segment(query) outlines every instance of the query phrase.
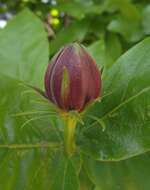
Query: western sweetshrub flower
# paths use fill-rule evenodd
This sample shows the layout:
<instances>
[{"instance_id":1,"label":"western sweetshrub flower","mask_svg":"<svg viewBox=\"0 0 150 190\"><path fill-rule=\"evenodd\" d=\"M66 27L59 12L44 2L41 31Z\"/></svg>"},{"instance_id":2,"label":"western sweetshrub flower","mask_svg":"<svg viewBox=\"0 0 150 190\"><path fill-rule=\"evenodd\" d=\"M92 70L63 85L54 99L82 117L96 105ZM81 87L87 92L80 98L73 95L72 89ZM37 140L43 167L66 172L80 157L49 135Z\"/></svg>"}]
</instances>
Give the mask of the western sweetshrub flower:
<instances>
[{"instance_id":1,"label":"western sweetshrub flower","mask_svg":"<svg viewBox=\"0 0 150 190\"><path fill-rule=\"evenodd\" d=\"M76 43L74 43L66 46L59 51L52 59L47 68L45 76L45 92L48 99L58 106L62 110L67 112L73 110L80 112L84 110L85 107L96 99L100 96L101 86L101 77L100 72L94 60L93 59L82 46Z\"/></svg>"}]
</instances>

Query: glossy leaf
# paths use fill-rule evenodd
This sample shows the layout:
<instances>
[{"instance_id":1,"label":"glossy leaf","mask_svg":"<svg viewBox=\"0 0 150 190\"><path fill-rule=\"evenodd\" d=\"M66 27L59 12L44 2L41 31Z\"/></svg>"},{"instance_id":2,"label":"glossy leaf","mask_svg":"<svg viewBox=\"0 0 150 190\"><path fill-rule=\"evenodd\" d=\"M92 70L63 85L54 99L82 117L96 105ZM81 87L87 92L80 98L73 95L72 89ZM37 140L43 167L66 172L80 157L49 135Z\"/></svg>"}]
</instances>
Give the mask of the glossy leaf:
<instances>
[{"instance_id":1,"label":"glossy leaf","mask_svg":"<svg viewBox=\"0 0 150 190\"><path fill-rule=\"evenodd\" d=\"M150 155L148 152L147 154L123 161L117 162L110 162L108 163L90 160L90 159L85 162L85 166L87 170L87 172L90 178L96 186L95 190L110 190L114 189L121 190L149 190L150 184L149 178L150 172Z\"/></svg>"},{"instance_id":2,"label":"glossy leaf","mask_svg":"<svg viewBox=\"0 0 150 190\"><path fill-rule=\"evenodd\" d=\"M0 114L0 167L3 171L0 176L0 189L6 189L19 190L24 188L33 190L34 189L42 190L47 188L55 190L67 189L78 190L79 186L78 176L81 166L81 161L80 156L76 155L70 159L66 158L63 151L62 141L63 139L63 126L61 122L56 119L55 115L53 115L54 109L52 105L43 98L43 97L33 90L23 85L23 84L5 76L1 75L0 80L1 91L0 96L1 101ZM7 183L6 180L9 176L9 180Z\"/></svg>"},{"instance_id":3,"label":"glossy leaf","mask_svg":"<svg viewBox=\"0 0 150 190\"><path fill-rule=\"evenodd\" d=\"M150 132L150 117L149 112L150 98L150 87L149 83L150 79L150 57L148 52L150 51L150 38L148 38L136 46L130 50L121 57L119 59L108 71L104 73L103 78L103 91L102 98L101 102L95 104L91 110L87 114L93 115L99 119L104 124L106 129L103 131L100 123L96 120L85 121L87 126L83 129L83 133L79 139L79 143L82 147L83 151L92 156L96 159L103 160L118 160L125 159L144 152L150 150L150 140L149 136Z\"/></svg>"},{"instance_id":4,"label":"glossy leaf","mask_svg":"<svg viewBox=\"0 0 150 190\"><path fill-rule=\"evenodd\" d=\"M61 156L60 157L60 152L54 160L53 158L54 162L54 163L51 164L53 168L54 166L54 172L52 176L52 184L50 188L50 189L59 190L63 190L67 189L74 190L79 190L79 182L78 177L75 166L71 160L67 158L66 159L63 155Z\"/></svg>"},{"instance_id":5,"label":"glossy leaf","mask_svg":"<svg viewBox=\"0 0 150 190\"><path fill-rule=\"evenodd\" d=\"M1 100L0 105L0 129L1 131L0 136L0 140L1 144L7 144L11 143L16 144L20 143L22 144L27 143L29 144L49 141L58 142L60 141L60 138L56 132L56 128L51 126L55 126L54 123L56 119L55 111L51 104L34 90L15 80L2 75L0 75L0 83L1 89L0 98Z\"/></svg>"},{"instance_id":6,"label":"glossy leaf","mask_svg":"<svg viewBox=\"0 0 150 190\"><path fill-rule=\"evenodd\" d=\"M44 30L44 26L40 20L32 13L28 10L24 10L11 20L9 21L8 25L4 29L0 31L0 72L7 75L26 82L29 84L35 85L41 87L43 86L43 78L44 74L48 61L48 46L47 35Z\"/></svg>"}]
</instances>

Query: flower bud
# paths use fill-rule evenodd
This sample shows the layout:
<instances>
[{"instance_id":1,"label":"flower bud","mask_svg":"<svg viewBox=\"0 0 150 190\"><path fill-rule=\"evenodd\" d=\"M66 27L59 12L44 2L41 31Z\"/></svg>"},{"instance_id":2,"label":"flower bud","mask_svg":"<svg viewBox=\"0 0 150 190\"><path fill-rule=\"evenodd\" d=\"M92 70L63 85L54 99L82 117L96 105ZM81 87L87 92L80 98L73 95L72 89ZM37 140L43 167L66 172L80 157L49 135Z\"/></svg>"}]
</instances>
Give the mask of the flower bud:
<instances>
[{"instance_id":1,"label":"flower bud","mask_svg":"<svg viewBox=\"0 0 150 190\"><path fill-rule=\"evenodd\" d=\"M66 111L76 110L76 111L80 112L84 109L86 105L92 102L99 97L101 88L101 79L100 72L95 62L82 46L76 43L73 43L61 49L54 57L51 62L48 66L45 76L45 89L47 98L63 110Z\"/></svg>"}]
</instances>

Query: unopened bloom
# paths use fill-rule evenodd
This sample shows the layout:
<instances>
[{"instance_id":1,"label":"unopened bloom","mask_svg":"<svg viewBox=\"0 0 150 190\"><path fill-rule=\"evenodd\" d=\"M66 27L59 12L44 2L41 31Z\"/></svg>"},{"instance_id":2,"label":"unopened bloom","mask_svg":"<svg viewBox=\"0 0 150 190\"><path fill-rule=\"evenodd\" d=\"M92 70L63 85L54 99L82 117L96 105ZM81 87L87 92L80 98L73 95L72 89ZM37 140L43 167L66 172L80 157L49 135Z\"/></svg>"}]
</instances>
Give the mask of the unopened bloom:
<instances>
[{"instance_id":1,"label":"unopened bloom","mask_svg":"<svg viewBox=\"0 0 150 190\"><path fill-rule=\"evenodd\" d=\"M92 58L86 51L83 47L76 43L73 43L61 49L53 58L48 66L45 76L45 89L47 98L55 104L60 108L65 111L69 111L74 110L80 112L84 109L86 105L92 102L99 97L101 89L101 79L100 72L95 62Z\"/></svg>"}]
</instances>

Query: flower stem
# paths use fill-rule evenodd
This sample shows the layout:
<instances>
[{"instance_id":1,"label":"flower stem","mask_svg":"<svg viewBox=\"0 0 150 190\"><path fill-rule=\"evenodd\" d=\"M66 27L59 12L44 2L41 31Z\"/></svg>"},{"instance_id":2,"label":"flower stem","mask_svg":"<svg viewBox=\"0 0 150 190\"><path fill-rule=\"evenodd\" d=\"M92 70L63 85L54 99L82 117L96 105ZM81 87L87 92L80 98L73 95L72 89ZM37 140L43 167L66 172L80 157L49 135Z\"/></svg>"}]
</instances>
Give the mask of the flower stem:
<instances>
[{"instance_id":1,"label":"flower stem","mask_svg":"<svg viewBox=\"0 0 150 190\"><path fill-rule=\"evenodd\" d=\"M64 121L64 142L65 152L69 157L72 156L73 152L74 154L75 148L75 130L77 122L76 117L72 115L68 114L66 116L65 114Z\"/></svg>"}]
</instances>

